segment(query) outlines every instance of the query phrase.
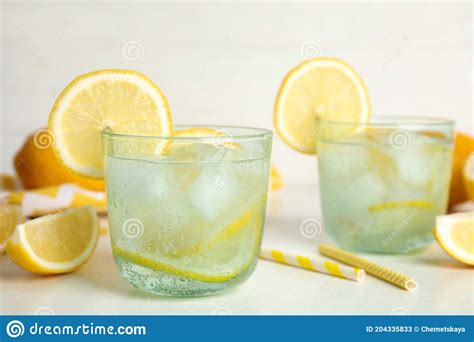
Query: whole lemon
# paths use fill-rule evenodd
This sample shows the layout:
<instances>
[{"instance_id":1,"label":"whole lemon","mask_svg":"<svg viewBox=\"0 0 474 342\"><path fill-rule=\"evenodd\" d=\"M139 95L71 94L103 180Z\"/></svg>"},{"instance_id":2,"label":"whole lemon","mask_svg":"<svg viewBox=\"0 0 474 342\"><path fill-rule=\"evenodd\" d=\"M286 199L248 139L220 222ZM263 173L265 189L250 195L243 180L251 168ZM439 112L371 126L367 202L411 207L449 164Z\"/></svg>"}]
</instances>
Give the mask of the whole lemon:
<instances>
[{"instance_id":1,"label":"whole lemon","mask_svg":"<svg viewBox=\"0 0 474 342\"><path fill-rule=\"evenodd\" d=\"M34 132L28 136L25 142L14 158L14 167L23 185L27 189L36 188L61 184L66 183L74 183L84 188L101 191L105 188L103 180L89 179L74 173L63 165L56 156L53 150L54 141L53 137L45 127Z\"/></svg>"},{"instance_id":2,"label":"whole lemon","mask_svg":"<svg viewBox=\"0 0 474 342\"><path fill-rule=\"evenodd\" d=\"M449 206L466 201L469 199L467 191L463 183L463 169L464 165L470 154L470 153L474 152L474 137L467 134L461 132L457 132L455 136L453 158L451 183L450 187Z\"/></svg>"}]
</instances>

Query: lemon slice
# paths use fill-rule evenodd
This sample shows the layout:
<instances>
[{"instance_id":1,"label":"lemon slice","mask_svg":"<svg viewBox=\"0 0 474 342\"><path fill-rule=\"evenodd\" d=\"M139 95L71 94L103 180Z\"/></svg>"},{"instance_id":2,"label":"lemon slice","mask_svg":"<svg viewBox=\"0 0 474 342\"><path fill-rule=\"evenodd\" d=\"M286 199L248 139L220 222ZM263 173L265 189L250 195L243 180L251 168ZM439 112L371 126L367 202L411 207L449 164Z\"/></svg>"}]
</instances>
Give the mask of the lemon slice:
<instances>
[{"instance_id":1,"label":"lemon slice","mask_svg":"<svg viewBox=\"0 0 474 342\"><path fill-rule=\"evenodd\" d=\"M401 201L385 202L369 206L368 210L370 211L368 212L378 212L382 210L398 208L405 207L418 208L422 208L426 209L434 207L433 206L432 202L424 200L408 200L404 201Z\"/></svg>"},{"instance_id":2,"label":"lemon slice","mask_svg":"<svg viewBox=\"0 0 474 342\"><path fill-rule=\"evenodd\" d=\"M100 227L98 219L94 209L89 206L74 209L70 209L58 214L49 215L38 218L17 226L6 247L8 256L18 265L26 270L39 274L53 274L66 273L77 269L89 259L94 252L98 239Z\"/></svg>"},{"instance_id":3,"label":"lemon slice","mask_svg":"<svg viewBox=\"0 0 474 342\"><path fill-rule=\"evenodd\" d=\"M153 82L143 75L137 72L128 70L99 70L77 77L64 89L56 101L51 111L49 119L49 129L54 139L54 149L59 158L66 166L77 174L92 178L103 178L103 161L101 145L101 131L106 128L110 128L113 132L136 135L170 135L172 131L172 125L169 107L166 99L160 90Z\"/></svg>"},{"instance_id":4,"label":"lemon slice","mask_svg":"<svg viewBox=\"0 0 474 342\"><path fill-rule=\"evenodd\" d=\"M438 216L436 222L436 227L434 231L434 236L446 253L458 260L469 265L474 265L474 212L468 213L460 213L448 215Z\"/></svg>"},{"instance_id":5,"label":"lemon slice","mask_svg":"<svg viewBox=\"0 0 474 342\"><path fill-rule=\"evenodd\" d=\"M202 251L207 248L211 248L220 242L230 238L251 223L252 216L252 212L250 211L244 213L244 214L220 231L213 235L208 239L202 240L187 247L182 248L173 252L170 256L175 257L182 257L186 256L188 257L196 254Z\"/></svg>"},{"instance_id":6,"label":"lemon slice","mask_svg":"<svg viewBox=\"0 0 474 342\"><path fill-rule=\"evenodd\" d=\"M190 247L179 251L179 258L150 257L139 252L129 250L125 247L117 245L113 246L114 255L141 266L181 277L205 282L218 283L229 281L247 270L258 256L262 236L261 229L263 222L263 214L259 209L254 209L249 213L245 214L238 220L227 227L213 238L206 242L196 244Z\"/></svg>"},{"instance_id":7,"label":"lemon slice","mask_svg":"<svg viewBox=\"0 0 474 342\"><path fill-rule=\"evenodd\" d=\"M316 119L336 121L359 122L364 123L369 121L371 113L368 91L361 77L347 64L335 58L320 57L302 63L290 71L281 84L274 107L274 125L277 132L284 142L297 151L308 154L316 154L315 140Z\"/></svg>"},{"instance_id":8,"label":"lemon slice","mask_svg":"<svg viewBox=\"0 0 474 342\"><path fill-rule=\"evenodd\" d=\"M17 205L1 204L0 207L0 254L3 254L5 252L6 242L13 233L17 225L25 221L25 217L23 216L21 211L21 207Z\"/></svg>"},{"instance_id":9,"label":"lemon slice","mask_svg":"<svg viewBox=\"0 0 474 342\"><path fill-rule=\"evenodd\" d=\"M194 280L213 283L220 283L228 281L236 277L241 273L247 270L252 263L248 262L238 269L232 271L225 275L212 275L185 269L145 257L137 253L131 252L114 245L113 249L115 255L137 264L151 269Z\"/></svg>"},{"instance_id":10,"label":"lemon slice","mask_svg":"<svg viewBox=\"0 0 474 342\"><path fill-rule=\"evenodd\" d=\"M467 159L464 165L463 170L463 176L462 174L465 189L469 199L474 201L474 153L471 153Z\"/></svg>"}]
</instances>

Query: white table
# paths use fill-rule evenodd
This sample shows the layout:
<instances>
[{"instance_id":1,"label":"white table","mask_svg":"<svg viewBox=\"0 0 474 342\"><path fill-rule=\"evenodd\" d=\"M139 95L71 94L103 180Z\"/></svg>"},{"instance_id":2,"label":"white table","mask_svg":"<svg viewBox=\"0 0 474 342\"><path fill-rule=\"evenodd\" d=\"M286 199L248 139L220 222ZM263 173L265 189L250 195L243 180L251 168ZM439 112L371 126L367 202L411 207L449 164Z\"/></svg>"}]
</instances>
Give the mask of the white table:
<instances>
[{"instance_id":1,"label":"white table","mask_svg":"<svg viewBox=\"0 0 474 342\"><path fill-rule=\"evenodd\" d=\"M399 314L474 314L474 269L463 265L450 258L434 243L420 254L403 256L387 256L371 255L371 259L411 276L417 280L420 289L412 293L400 289L370 276L360 283L261 260L255 272L245 284L228 293L212 297L185 299L156 297L134 289L117 274L111 254L109 237L101 237L96 253L90 261L77 272L61 276L41 277L30 274L17 267L5 256L0 257L1 314L28 314L43 313L66 314L312 314L378 314L382 315ZM316 244L331 241L323 233L311 238L305 238L300 232L300 224L304 218L320 218L316 184L311 184L287 185L281 192L271 195L265 229L264 244L302 253L315 253Z\"/></svg>"}]
</instances>

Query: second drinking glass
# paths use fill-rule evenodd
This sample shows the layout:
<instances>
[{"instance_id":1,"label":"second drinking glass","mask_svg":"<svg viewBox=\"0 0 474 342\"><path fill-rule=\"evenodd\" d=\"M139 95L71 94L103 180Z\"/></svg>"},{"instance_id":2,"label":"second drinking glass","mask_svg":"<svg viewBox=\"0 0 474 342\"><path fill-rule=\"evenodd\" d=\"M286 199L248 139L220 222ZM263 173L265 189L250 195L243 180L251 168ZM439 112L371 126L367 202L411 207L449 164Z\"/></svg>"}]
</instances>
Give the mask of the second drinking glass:
<instances>
[{"instance_id":1,"label":"second drinking glass","mask_svg":"<svg viewBox=\"0 0 474 342\"><path fill-rule=\"evenodd\" d=\"M330 235L343 247L356 251L378 253L403 253L413 251L433 241L432 230L435 224L435 217L446 212L451 169L453 122L449 120L439 119L404 117L378 117L368 124L344 122L318 121L316 129L316 141L318 157L320 196L325 227Z\"/></svg>"}]
</instances>

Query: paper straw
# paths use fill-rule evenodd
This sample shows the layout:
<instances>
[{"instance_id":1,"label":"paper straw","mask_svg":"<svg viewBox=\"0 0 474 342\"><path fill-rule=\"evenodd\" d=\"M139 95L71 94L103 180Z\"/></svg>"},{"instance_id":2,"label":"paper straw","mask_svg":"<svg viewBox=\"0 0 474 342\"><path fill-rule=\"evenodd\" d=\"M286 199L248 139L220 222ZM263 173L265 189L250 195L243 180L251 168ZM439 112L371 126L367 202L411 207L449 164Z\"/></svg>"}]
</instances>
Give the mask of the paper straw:
<instances>
[{"instance_id":1,"label":"paper straw","mask_svg":"<svg viewBox=\"0 0 474 342\"><path fill-rule=\"evenodd\" d=\"M345 263L352 266L361 268L373 275L377 277L400 287L406 290L411 291L416 290L418 286L416 281L402 274L361 257L330 245L321 244L319 248L320 253L324 255Z\"/></svg>"},{"instance_id":2,"label":"paper straw","mask_svg":"<svg viewBox=\"0 0 474 342\"><path fill-rule=\"evenodd\" d=\"M273 249L262 249L260 255L261 258L272 261L313 271L327 274L339 277L356 281L362 281L365 277L365 271L361 269L346 266L324 259L293 254Z\"/></svg>"}]
</instances>

